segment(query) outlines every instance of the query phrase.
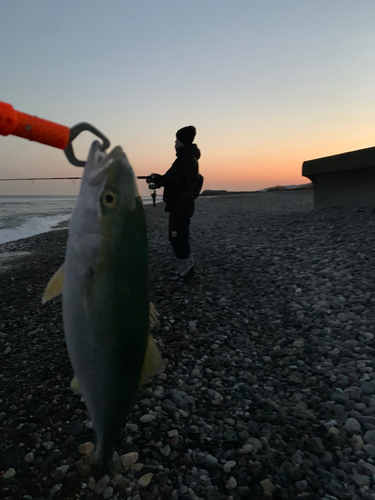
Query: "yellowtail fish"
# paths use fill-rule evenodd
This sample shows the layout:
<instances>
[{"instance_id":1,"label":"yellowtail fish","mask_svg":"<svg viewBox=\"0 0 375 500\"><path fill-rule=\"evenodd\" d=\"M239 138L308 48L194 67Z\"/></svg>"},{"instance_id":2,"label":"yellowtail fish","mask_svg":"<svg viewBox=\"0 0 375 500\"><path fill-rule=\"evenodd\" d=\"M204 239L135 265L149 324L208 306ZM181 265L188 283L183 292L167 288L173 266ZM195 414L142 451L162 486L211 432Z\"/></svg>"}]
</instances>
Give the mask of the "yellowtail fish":
<instances>
[{"instance_id":1,"label":"yellowtail fish","mask_svg":"<svg viewBox=\"0 0 375 500\"><path fill-rule=\"evenodd\" d=\"M117 147L109 154L100 151L99 144L96 140L92 145L85 166L79 195L70 221L65 262L52 278L47 286L42 301L46 301L62 292L64 330L70 359L75 376L88 409L97 437L96 456L99 461L107 461L133 402L138 387L144 380L163 367L163 363L149 329L157 320L157 314L149 300L148 251L145 216L134 173L121 147Z\"/></svg>"}]
</instances>

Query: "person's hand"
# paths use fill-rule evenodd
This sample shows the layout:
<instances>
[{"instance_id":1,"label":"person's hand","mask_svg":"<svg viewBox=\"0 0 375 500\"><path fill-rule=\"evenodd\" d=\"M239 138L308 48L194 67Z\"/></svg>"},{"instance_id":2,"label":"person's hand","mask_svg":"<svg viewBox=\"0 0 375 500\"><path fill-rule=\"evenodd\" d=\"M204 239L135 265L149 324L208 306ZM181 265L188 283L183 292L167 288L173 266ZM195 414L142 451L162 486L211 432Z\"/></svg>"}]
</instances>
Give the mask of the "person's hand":
<instances>
[{"instance_id":1,"label":"person's hand","mask_svg":"<svg viewBox=\"0 0 375 500\"><path fill-rule=\"evenodd\" d=\"M146 182L149 184L153 183L154 184L158 185L159 188L160 186L160 180L162 176L158 174L153 173L148 177L146 178Z\"/></svg>"}]
</instances>

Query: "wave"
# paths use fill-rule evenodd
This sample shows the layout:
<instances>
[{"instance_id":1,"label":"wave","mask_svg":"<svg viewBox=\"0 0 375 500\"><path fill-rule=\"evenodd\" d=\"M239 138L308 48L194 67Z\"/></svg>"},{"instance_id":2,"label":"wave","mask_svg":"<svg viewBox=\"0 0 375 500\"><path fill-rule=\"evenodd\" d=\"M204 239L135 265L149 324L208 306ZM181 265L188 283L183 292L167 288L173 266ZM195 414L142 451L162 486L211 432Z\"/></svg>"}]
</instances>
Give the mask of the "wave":
<instances>
[{"instance_id":1,"label":"wave","mask_svg":"<svg viewBox=\"0 0 375 500\"><path fill-rule=\"evenodd\" d=\"M54 228L58 224L69 219L72 214L61 215L42 217L32 217L17 227L4 229L0 229L0 244L7 243L39 234L47 232Z\"/></svg>"},{"instance_id":2,"label":"wave","mask_svg":"<svg viewBox=\"0 0 375 500\"><path fill-rule=\"evenodd\" d=\"M33 208L34 213L26 214L30 211L27 202L20 203L22 210L15 210L8 207L8 211L3 213L4 221L0 221L0 244L6 243L33 236L47 232L53 229L61 229L60 223L70 220L72 211L70 208L67 214L67 208L65 204L55 207L53 211L59 210L60 214L44 216L43 212L47 210L51 213L51 209L43 199L42 203L36 204ZM143 196L143 204L148 205L152 204L152 200L151 196ZM160 195L155 203L161 202L162 200ZM39 202L41 197L36 197L36 201ZM61 227L68 227L65 224Z\"/></svg>"}]
</instances>

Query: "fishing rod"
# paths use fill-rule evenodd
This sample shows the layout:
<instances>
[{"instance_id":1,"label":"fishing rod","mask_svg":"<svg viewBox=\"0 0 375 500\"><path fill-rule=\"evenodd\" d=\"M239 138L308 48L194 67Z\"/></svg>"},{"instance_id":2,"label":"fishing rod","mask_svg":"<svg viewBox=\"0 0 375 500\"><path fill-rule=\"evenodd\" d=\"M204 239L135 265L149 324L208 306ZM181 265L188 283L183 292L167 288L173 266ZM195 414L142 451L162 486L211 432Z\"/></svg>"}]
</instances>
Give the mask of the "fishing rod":
<instances>
[{"instance_id":1,"label":"fishing rod","mask_svg":"<svg viewBox=\"0 0 375 500\"><path fill-rule=\"evenodd\" d=\"M8 178L0 179L0 181L26 181L45 180L77 180L82 178L80 177L44 177L42 178Z\"/></svg>"},{"instance_id":2,"label":"fishing rod","mask_svg":"<svg viewBox=\"0 0 375 500\"><path fill-rule=\"evenodd\" d=\"M82 178L80 177L44 177L40 178L8 178L0 179L0 183L2 181L25 181L46 180L79 180ZM137 179L146 179L149 177L147 176L137 176Z\"/></svg>"}]
</instances>

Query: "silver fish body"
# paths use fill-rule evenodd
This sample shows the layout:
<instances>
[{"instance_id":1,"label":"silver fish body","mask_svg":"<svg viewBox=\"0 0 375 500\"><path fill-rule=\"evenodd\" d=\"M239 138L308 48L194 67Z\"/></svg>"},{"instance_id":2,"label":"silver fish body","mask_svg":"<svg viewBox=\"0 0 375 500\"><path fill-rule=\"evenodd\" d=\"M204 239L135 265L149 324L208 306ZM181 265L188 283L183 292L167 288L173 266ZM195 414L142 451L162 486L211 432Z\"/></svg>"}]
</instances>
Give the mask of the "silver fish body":
<instances>
[{"instance_id":1,"label":"silver fish body","mask_svg":"<svg viewBox=\"0 0 375 500\"><path fill-rule=\"evenodd\" d=\"M97 457L101 460L107 460L120 429L132 404L140 379L145 356L149 331L149 293L148 254L146 226L142 200L139 194L133 170L121 148L116 148L108 155L99 151L99 143L95 142L91 148L82 179L81 189L70 223L66 254L63 290L63 321L69 356L97 435Z\"/></svg>"}]
</instances>

